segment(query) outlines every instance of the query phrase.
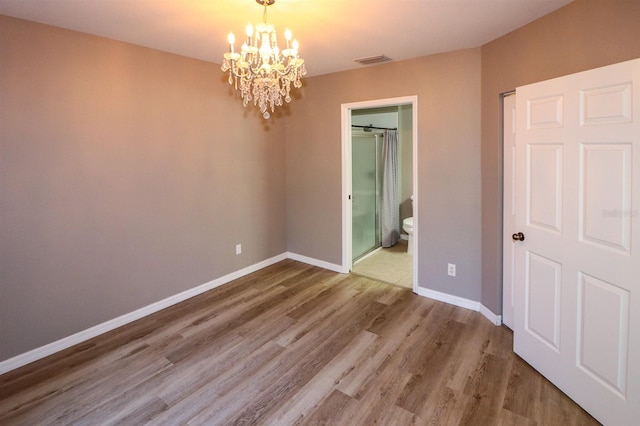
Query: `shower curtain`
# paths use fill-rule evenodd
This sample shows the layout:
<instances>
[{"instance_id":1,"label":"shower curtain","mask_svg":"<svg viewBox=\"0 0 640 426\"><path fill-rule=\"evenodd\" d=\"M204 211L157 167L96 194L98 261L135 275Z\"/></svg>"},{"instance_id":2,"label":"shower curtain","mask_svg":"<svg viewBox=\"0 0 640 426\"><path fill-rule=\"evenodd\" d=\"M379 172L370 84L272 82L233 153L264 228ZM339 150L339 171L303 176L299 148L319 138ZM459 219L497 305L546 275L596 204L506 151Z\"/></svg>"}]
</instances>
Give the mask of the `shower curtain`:
<instances>
[{"instance_id":1,"label":"shower curtain","mask_svg":"<svg viewBox=\"0 0 640 426\"><path fill-rule=\"evenodd\" d=\"M396 244L400 240L399 217L398 188L398 151L397 130L385 130L384 135L382 151L382 163L383 171L382 184L381 211L382 247L390 247Z\"/></svg>"}]
</instances>

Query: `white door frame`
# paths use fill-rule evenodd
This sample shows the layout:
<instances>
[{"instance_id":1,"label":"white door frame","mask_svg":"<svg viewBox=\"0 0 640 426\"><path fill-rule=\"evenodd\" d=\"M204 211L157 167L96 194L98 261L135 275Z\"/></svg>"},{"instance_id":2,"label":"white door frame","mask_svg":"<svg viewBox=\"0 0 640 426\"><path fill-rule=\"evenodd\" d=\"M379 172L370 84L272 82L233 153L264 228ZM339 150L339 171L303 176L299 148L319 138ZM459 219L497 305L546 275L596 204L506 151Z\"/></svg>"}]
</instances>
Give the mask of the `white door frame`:
<instances>
[{"instance_id":1,"label":"white door frame","mask_svg":"<svg viewBox=\"0 0 640 426\"><path fill-rule=\"evenodd\" d=\"M414 198L413 207L414 227L413 240L413 291L416 292L418 287L418 237L419 224L418 215L418 155L418 98L416 94L412 96L390 98L341 104L341 119L342 127L341 131L342 147L342 257L341 273L349 273L352 266L352 222L351 181L352 169L351 110L404 105L412 105L412 117L413 181L413 190Z\"/></svg>"},{"instance_id":2,"label":"white door frame","mask_svg":"<svg viewBox=\"0 0 640 426\"><path fill-rule=\"evenodd\" d=\"M503 180L502 203L502 229L503 233L502 242L502 323L513 330L513 258L515 249L511 236L515 232L515 226L513 213L515 208L515 181L514 177L515 169L515 153L506 147L506 141L515 142L515 134L507 135L510 128L512 133L515 129L515 116L514 111L507 111L505 107L505 99L510 97L515 111L515 90L501 94L502 121L502 172Z\"/></svg>"}]
</instances>

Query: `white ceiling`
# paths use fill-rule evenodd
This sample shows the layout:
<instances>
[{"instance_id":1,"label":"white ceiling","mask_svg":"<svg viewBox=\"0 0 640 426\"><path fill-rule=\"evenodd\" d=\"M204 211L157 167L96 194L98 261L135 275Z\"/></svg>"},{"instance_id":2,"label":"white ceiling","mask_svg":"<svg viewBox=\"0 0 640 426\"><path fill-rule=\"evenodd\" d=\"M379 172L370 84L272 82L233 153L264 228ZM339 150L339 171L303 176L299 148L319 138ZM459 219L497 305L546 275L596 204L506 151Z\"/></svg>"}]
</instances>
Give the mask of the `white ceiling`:
<instances>
[{"instance_id":1,"label":"white ceiling","mask_svg":"<svg viewBox=\"0 0 640 426\"><path fill-rule=\"evenodd\" d=\"M288 26L300 43L300 55L305 59L309 76L318 75L361 67L353 59L383 54L395 60L399 60L466 48L478 47L571 2L571 0L277 0L275 5L268 7L268 22L275 25L282 44L284 29ZM254 0L0 0L0 14L12 16L80 31L220 64L223 53L229 49L225 37L232 30L239 41L243 36L246 23L261 23L263 8Z\"/></svg>"}]
</instances>

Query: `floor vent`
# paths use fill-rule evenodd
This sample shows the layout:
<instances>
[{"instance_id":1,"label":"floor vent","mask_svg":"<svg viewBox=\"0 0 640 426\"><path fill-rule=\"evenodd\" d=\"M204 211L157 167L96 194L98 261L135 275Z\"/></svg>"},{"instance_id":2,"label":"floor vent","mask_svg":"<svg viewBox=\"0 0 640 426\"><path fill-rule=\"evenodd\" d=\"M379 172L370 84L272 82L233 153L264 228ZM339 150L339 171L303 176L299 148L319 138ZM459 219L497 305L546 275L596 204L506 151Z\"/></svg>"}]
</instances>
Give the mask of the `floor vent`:
<instances>
[{"instance_id":1,"label":"floor vent","mask_svg":"<svg viewBox=\"0 0 640 426\"><path fill-rule=\"evenodd\" d=\"M357 62L363 65L367 65L385 62L387 62L393 60L385 55L378 55L376 56L372 56L355 59L355 62Z\"/></svg>"}]
</instances>

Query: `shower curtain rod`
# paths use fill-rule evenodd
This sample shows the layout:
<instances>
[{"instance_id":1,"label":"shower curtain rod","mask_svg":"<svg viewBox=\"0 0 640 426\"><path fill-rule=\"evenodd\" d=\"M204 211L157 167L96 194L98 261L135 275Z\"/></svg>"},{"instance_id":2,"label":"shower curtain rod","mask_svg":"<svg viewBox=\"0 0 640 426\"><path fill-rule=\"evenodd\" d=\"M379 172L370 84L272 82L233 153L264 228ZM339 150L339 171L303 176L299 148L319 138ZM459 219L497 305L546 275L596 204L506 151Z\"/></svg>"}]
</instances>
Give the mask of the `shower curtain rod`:
<instances>
[{"instance_id":1,"label":"shower curtain rod","mask_svg":"<svg viewBox=\"0 0 640 426\"><path fill-rule=\"evenodd\" d=\"M362 128L366 130L366 129L370 129L389 130L397 130L397 128L391 128L379 127L371 125L353 125L353 124L350 126L355 127Z\"/></svg>"}]
</instances>

